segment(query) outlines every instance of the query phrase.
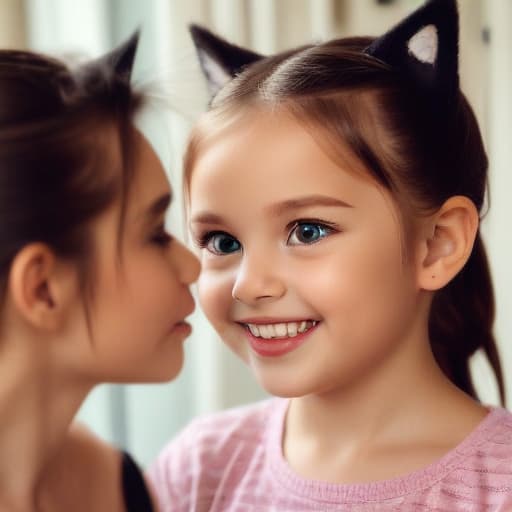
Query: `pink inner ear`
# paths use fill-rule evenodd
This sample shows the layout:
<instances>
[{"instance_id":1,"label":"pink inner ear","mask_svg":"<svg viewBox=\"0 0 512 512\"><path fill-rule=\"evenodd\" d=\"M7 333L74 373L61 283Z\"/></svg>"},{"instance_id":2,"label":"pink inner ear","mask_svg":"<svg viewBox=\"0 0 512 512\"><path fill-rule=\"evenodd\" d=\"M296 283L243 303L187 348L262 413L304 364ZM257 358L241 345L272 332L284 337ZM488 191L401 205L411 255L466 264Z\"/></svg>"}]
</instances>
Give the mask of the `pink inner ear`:
<instances>
[{"instance_id":1,"label":"pink inner ear","mask_svg":"<svg viewBox=\"0 0 512 512\"><path fill-rule=\"evenodd\" d=\"M427 25L414 35L408 42L408 52L421 62L430 64L434 64L437 58L438 44L438 39L437 28L433 25Z\"/></svg>"},{"instance_id":2,"label":"pink inner ear","mask_svg":"<svg viewBox=\"0 0 512 512\"><path fill-rule=\"evenodd\" d=\"M209 80L215 84L215 90L211 92L218 92L216 91L224 86L232 77L213 59L205 52L203 52L202 64L205 70L209 76Z\"/></svg>"}]
</instances>

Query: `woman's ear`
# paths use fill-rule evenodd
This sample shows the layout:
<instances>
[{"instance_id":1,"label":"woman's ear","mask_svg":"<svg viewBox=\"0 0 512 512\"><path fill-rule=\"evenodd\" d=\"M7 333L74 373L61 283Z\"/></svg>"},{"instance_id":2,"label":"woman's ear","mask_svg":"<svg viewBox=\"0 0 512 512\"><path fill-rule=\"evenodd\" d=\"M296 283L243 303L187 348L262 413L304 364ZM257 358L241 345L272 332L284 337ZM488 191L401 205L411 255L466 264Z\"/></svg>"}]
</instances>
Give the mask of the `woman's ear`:
<instances>
[{"instance_id":1,"label":"woman's ear","mask_svg":"<svg viewBox=\"0 0 512 512\"><path fill-rule=\"evenodd\" d=\"M420 288L426 290L437 290L449 283L463 267L471 254L474 242L477 235L479 224L478 212L473 202L465 196L453 196L446 201L434 216L430 217L425 234L421 241L420 260L418 270L418 283Z\"/></svg>"},{"instance_id":2,"label":"woman's ear","mask_svg":"<svg viewBox=\"0 0 512 512\"><path fill-rule=\"evenodd\" d=\"M12 296L12 301L21 318L35 328L49 331L58 330L65 320L65 314L76 291L76 278L69 265L65 265L59 261L52 249L42 243L33 243L24 247L15 257L11 265L8 284L8 293Z\"/></svg>"}]
</instances>

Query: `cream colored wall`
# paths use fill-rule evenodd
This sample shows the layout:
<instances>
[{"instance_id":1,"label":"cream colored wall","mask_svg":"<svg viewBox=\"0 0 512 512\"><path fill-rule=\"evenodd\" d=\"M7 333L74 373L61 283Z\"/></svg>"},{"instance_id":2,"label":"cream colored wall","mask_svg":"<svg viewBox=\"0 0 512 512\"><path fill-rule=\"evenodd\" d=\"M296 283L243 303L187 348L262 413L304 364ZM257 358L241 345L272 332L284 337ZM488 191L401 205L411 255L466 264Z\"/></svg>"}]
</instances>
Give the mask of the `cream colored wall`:
<instances>
[{"instance_id":1,"label":"cream colored wall","mask_svg":"<svg viewBox=\"0 0 512 512\"><path fill-rule=\"evenodd\" d=\"M20 0L0 0L0 48L22 48L26 47L26 36L25 13L24 2Z\"/></svg>"}]
</instances>

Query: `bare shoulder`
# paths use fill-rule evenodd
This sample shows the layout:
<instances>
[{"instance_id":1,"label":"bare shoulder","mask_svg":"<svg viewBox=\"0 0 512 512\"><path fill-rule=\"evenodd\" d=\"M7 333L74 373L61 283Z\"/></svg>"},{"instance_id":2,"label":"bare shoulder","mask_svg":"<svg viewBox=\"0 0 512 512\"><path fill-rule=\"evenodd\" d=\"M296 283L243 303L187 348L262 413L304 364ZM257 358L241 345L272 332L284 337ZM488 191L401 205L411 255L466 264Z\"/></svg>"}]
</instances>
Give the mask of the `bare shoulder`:
<instances>
[{"instance_id":1,"label":"bare shoulder","mask_svg":"<svg viewBox=\"0 0 512 512\"><path fill-rule=\"evenodd\" d=\"M101 439L85 426L81 424L75 423L70 428L66 441L59 455L52 468L49 485L53 492L54 502L58 503L59 510L73 510L77 512L88 510L116 512L124 512L125 508L121 485L121 453L116 449Z\"/></svg>"},{"instance_id":2,"label":"bare shoulder","mask_svg":"<svg viewBox=\"0 0 512 512\"><path fill-rule=\"evenodd\" d=\"M82 461L81 473L82 481L88 483L89 491L94 499L94 510L100 511L104 509L111 511L125 511L121 485L121 454L118 449L107 443L82 424L74 423L71 427L69 433L70 446L69 450L74 459Z\"/></svg>"},{"instance_id":3,"label":"bare shoulder","mask_svg":"<svg viewBox=\"0 0 512 512\"><path fill-rule=\"evenodd\" d=\"M82 424L74 423L69 431L70 447L70 455L76 460L84 461L82 473L82 478L89 483L90 492L94 500L89 510L114 512L126 510L122 485L122 477L123 465L122 460L123 454L116 448L102 440ZM151 487L144 477L142 477L153 506L156 511L156 502L154 493Z\"/></svg>"}]
</instances>

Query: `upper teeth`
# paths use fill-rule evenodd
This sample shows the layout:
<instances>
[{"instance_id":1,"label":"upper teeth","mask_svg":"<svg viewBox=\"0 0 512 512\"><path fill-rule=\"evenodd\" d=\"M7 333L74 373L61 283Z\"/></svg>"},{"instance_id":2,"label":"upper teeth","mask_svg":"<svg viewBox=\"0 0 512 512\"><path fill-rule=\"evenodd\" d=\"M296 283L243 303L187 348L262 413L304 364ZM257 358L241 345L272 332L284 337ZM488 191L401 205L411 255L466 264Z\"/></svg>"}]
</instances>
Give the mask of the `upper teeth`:
<instances>
[{"instance_id":1,"label":"upper teeth","mask_svg":"<svg viewBox=\"0 0 512 512\"><path fill-rule=\"evenodd\" d=\"M294 337L314 327L319 322L312 320L306 320L308 321L282 323L266 324L246 324L253 336L267 339L276 338Z\"/></svg>"}]
</instances>

